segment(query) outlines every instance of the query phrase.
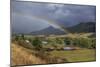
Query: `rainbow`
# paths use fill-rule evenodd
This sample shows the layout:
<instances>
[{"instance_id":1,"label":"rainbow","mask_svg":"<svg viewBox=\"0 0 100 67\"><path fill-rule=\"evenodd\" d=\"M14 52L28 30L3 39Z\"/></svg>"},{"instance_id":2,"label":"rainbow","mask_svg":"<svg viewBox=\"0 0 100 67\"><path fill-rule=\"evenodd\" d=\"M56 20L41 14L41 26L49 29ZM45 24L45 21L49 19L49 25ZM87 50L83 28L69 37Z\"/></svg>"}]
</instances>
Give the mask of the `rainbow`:
<instances>
[{"instance_id":1,"label":"rainbow","mask_svg":"<svg viewBox=\"0 0 100 67\"><path fill-rule=\"evenodd\" d=\"M70 32L69 31L65 29L63 25L61 25L57 24L57 22L53 20L48 19L47 17L41 16L35 16L24 13L20 13L16 12L17 13L13 13L15 14L23 16L27 18L35 20L33 19L35 19L47 22L47 23L56 28L60 29L60 30L65 32L66 33Z\"/></svg>"}]
</instances>

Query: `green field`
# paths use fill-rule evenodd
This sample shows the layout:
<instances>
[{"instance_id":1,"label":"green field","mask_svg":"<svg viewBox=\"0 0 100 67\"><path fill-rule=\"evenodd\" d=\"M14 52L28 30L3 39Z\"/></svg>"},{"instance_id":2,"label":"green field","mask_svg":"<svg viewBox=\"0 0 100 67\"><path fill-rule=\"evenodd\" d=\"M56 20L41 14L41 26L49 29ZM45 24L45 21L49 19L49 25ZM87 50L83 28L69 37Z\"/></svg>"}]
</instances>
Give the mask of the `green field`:
<instances>
[{"instance_id":1,"label":"green field","mask_svg":"<svg viewBox=\"0 0 100 67\"><path fill-rule=\"evenodd\" d=\"M20 63L17 63L21 61L18 61L17 59L20 59L25 61L22 61L22 64L49 64L49 63L71 63L71 62L89 62L89 61L95 61L96 60L96 38L95 37L92 37L92 38L88 36L92 34L70 34L66 36L66 35L61 35L61 36L40 36L40 35L39 36L32 36L32 35L23 35L23 34L22 35L15 35L12 37L12 43L16 44L17 46L13 46L13 47L16 47L14 49L16 48L16 51L11 51L13 52L16 53L16 51L20 51L20 55L21 55L21 57L19 57L19 52L18 52L18 54L15 55L15 56L13 56L14 59L12 59L17 61L14 61L14 63L16 65L16 64L20 64ZM26 59L26 56L31 56L31 59ZM17 48L18 45L19 47L25 48L26 50ZM67 47L67 48L69 47L73 49L68 49L67 50L65 49ZM37 63L33 62L36 61L35 59L37 59ZM21 57L25 57L25 58L22 59ZM42 61L41 60L44 60L44 62L42 63ZM22 56L22 53L24 53L23 56ZM26 51L26 50L30 50L30 51ZM16 56L20 58L16 58ZM23 51L25 51L25 53ZM34 59L33 57L35 57ZM27 61L28 63L26 63ZM29 54L30 53L30 54ZM24 63L25 62L25 63Z\"/></svg>"},{"instance_id":2,"label":"green field","mask_svg":"<svg viewBox=\"0 0 100 67\"><path fill-rule=\"evenodd\" d=\"M78 50L68 51L56 51L56 50L51 52L51 55L56 57L60 57L64 58L68 60L68 62L75 62L88 61L95 61L96 60L95 56L96 58L95 54L95 50L93 49L80 49L82 50Z\"/></svg>"}]
</instances>

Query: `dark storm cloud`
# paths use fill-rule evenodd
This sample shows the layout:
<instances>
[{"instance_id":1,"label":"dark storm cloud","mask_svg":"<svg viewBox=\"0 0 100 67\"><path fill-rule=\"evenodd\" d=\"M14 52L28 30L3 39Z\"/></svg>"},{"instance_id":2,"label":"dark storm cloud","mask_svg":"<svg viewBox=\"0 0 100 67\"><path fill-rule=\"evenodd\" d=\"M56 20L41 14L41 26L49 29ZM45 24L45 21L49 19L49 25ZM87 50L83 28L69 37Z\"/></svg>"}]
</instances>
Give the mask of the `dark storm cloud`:
<instances>
[{"instance_id":1,"label":"dark storm cloud","mask_svg":"<svg viewBox=\"0 0 100 67\"><path fill-rule=\"evenodd\" d=\"M36 17L34 16L38 17L42 17L43 20L49 19L49 20L56 21L54 22L58 24L62 24L62 25L67 27L68 26L74 25L81 22L94 22L96 21L95 17L96 13L96 8L95 6L91 6L85 5L84 6L80 5L70 5L58 4L42 3L27 2L13 1L11 3L11 11L13 15L13 13L15 14L19 14L17 13L22 14L26 14L21 16L15 15L14 18L16 19L13 19L13 24L19 24L18 22L20 22L24 24L24 25L22 25L20 24L20 27L23 26L23 28L27 25L27 22L32 29L33 27L34 29L33 30L33 32L36 28L36 30L40 30L38 28L40 27L38 27L39 25L42 29L47 27L49 26L48 22L49 24L49 21L45 23L44 21L44 24L42 20L42 24L41 21L38 19L33 19L29 20L29 18L23 18L23 16L27 15L32 17L32 16ZM34 28L35 27L33 26L37 25L37 27ZM32 23L34 24L32 27ZM26 25L24 23L26 22ZM29 30L28 27L27 30ZM19 19L17 18L20 17ZM31 29L30 30L31 32Z\"/></svg>"},{"instance_id":2,"label":"dark storm cloud","mask_svg":"<svg viewBox=\"0 0 100 67\"><path fill-rule=\"evenodd\" d=\"M68 24L68 25L73 25L73 24L80 23L80 22L95 22L96 21L96 18L95 18L96 17L96 13L95 10L96 10L96 7L95 6L82 6L82 5L63 5L59 7L57 4L56 7L54 6L55 8L57 8L57 6L58 6L58 9L56 9L56 11L54 11L52 15L53 15L53 18L55 18L58 21L58 23L61 23L61 24ZM53 6L52 6L53 7Z\"/></svg>"}]
</instances>

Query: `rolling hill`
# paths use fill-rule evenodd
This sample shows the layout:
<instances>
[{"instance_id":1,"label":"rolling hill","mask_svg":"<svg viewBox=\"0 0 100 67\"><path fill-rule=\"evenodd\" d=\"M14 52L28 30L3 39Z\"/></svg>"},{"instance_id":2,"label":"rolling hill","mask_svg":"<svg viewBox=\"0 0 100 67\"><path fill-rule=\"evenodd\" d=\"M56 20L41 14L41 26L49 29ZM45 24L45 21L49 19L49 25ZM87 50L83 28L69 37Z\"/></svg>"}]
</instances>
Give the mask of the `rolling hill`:
<instances>
[{"instance_id":1,"label":"rolling hill","mask_svg":"<svg viewBox=\"0 0 100 67\"><path fill-rule=\"evenodd\" d=\"M85 23L80 23L71 27L65 28L68 30L73 33L83 33L81 32L88 33L92 32L95 33L96 31L96 23L92 22L89 22Z\"/></svg>"}]
</instances>

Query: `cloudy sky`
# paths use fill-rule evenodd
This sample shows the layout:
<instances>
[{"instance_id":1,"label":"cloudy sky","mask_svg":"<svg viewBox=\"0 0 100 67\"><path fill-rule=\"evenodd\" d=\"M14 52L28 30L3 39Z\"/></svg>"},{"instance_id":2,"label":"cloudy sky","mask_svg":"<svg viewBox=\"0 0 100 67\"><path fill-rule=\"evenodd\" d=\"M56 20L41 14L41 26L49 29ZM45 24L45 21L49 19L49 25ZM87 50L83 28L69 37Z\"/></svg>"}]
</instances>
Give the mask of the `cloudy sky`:
<instances>
[{"instance_id":1,"label":"cloudy sky","mask_svg":"<svg viewBox=\"0 0 100 67\"><path fill-rule=\"evenodd\" d=\"M60 4L44 3L28 2L12 1L11 4L11 22L13 30L16 31L22 32L26 33L39 30L46 28L50 26L52 26L56 28L60 28L58 27L62 26L66 27L71 26L77 24L81 22L94 22L97 20L95 19L96 13L96 8L95 6L83 5L85 6L81 5L73 5L69 4L63 5L65 4Z\"/></svg>"}]
</instances>

